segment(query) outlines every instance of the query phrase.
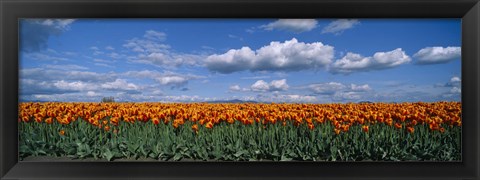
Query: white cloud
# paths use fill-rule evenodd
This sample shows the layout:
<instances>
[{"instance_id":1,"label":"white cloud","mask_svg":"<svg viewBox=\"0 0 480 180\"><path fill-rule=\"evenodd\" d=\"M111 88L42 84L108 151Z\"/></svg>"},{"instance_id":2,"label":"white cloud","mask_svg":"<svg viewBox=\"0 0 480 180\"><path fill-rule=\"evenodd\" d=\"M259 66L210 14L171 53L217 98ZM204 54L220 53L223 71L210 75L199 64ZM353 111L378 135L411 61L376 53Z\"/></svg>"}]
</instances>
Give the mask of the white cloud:
<instances>
[{"instance_id":1,"label":"white cloud","mask_svg":"<svg viewBox=\"0 0 480 180\"><path fill-rule=\"evenodd\" d=\"M368 71L386 69L395 67L404 64L409 63L412 59L400 48L387 52L378 52L373 55L373 57L364 57L359 54L348 52L347 55L331 64L329 67L330 72L334 73L338 73L349 74L355 72Z\"/></svg>"},{"instance_id":2,"label":"white cloud","mask_svg":"<svg viewBox=\"0 0 480 180\"><path fill-rule=\"evenodd\" d=\"M57 88L63 90L82 91L90 90L94 90L98 88L93 84L80 81L69 82L62 80L54 83L52 84Z\"/></svg>"},{"instance_id":3,"label":"white cloud","mask_svg":"<svg viewBox=\"0 0 480 180\"><path fill-rule=\"evenodd\" d=\"M253 76L249 77L242 77L239 79L267 79L271 77L269 76Z\"/></svg>"},{"instance_id":4,"label":"white cloud","mask_svg":"<svg viewBox=\"0 0 480 180\"><path fill-rule=\"evenodd\" d=\"M309 43L299 42L296 38L282 42L274 41L268 45L254 51L248 47L243 47L240 49L232 49L223 54L215 54L207 57L205 64L208 69L212 71L226 74L244 70L257 71L298 71L308 69L317 69L331 63L334 53L334 48L331 46L325 45L320 42Z\"/></svg>"},{"instance_id":5,"label":"white cloud","mask_svg":"<svg viewBox=\"0 0 480 180\"><path fill-rule=\"evenodd\" d=\"M156 79L160 84L164 85L168 85L175 84L180 85L184 84L189 80L185 77L184 77L177 75L168 75L166 76L156 78Z\"/></svg>"},{"instance_id":6,"label":"white cloud","mask_svg":"<svg viewBox=\"0 0 480 180\"><path fill-rule=\"evenodd\" d=\"M257 81L253 84L251 86L252 91L268 91L270 88L269 84L266 82L262 80L259 80Z\"/></svg>"},{"instance_id":7,"label":"white cloud","mask_svg":"<svg viewBox=\"0 0 480 180\"><path fill-rule=\"evenodd\" d=\"M450 82L453 83L457 82L461 82L461 81L460 77L455 76L451 78Z\"/></svg>"},{"instance_id":8,"label":"white cloud","mask_svg":"<svg viewBox=\"0 0 480 180\"><path fill-rule=\"evenodd\" d=\"M112 82L108 82L101 85L102 88L109 90L139 90L139 87L136 85L132 83L128 83L125 79L116 79L116 80Z\"/></svg>"},{"instance_id":9,"label":"white cloud","mask_svg":"<svg viewBox=\"0 0 480 180\"><path fill-rule=\"evenodd\" d=\"M443 88L450 88L450 90L446 92L443 93L443 96L447 98L454 98L454 100L460 100L461 90L461 78L457 76L453 76L449 81L443 84L437 84L433 86L436 88L440 87Z\"/></svg>"},{"instance_id":10,"label":"white cloud","mask_svg":"<svg viewBox=\"0 0 480 180\"><path fill-rule=\"evenodd\" d=\"M368 84L360 85L351 84L350 87L352 91L370 91L371 89Z\"/></svg>"},{"instance_id":11,"label":"white cloud","mask_svg":"<svg viewBox=\"0 0 480 180\"><path fill-rule=\"evenodd\" d=\"M111 46L106 46L105 49L108 50L112 51L116 49L115 48Z\"/></svg>"},{"instance_id":12,"label":"white cloud","mask_svg":"<svg viewBox=\"0 0 480 180\"><path fill-rule=\"evenodd\" d=\"M92 60L95 62L102 63L113 63L116 61L107 60L96 58Z\"/></svg>"},{"instance_id":13,"label":"white cloud","mask_svg":"<svg viewBox=\"0 0 480 180\"><path fill-rule=\"evenodd\" d=\"M333 94L338 91L344 90L347 87L344 84L336 82L329 82L329 83L311 84L307 86L309 90L316 94L320 94L329 95Z\"/></svg>"},{"instance_id":14,"label":"white cloud","mask_svg":"<svg viewBox=\"0 0 480 180\"><path fill-rule=\"evenodd\" d=\"M94 65L108 68L115 68L115 66L109 65L110 64L100 63L94 63Z\"/></svg>"},{"instance_id":15,"label":"white cloud","mask_svg":"<svg viewBox=\"0 0 480 180\"><path fill-rule=\"evenodd\" d=\"M360 23L358 20L354 19L340 19L336 20L327 25L326 27L322 29L322 33L330 33L339 34L348 29L352 28L356 25Z\"/></svg>"},{"instance_id":16,"label":"white cloud","mask_svg":"<svg viewBox=\"0 0 480 180\"><path fill-rule=\"evenodd\" d=\"M420 50L412 56L417 59L417 64L433 64L446 63L455 60L460 59L461 55L461 47L445 47L447 48L441 47L427 47Z\"/></svg>"},{"instance_id":17,"label":"white cloud","mask_svg":"<svg viewBox=\"0 0 480 180\"><path fill-rule=\"evenodd\" d=\"M450 91L451 93L456 94L460 94L461 92L461 88L457 87L453 87Z\"/></svg>"},{"instance_id":18,"label":"white cloud","mask_svg":"<svg viewBox=\"0 0 480 180\"><path fill-rule=\"evenodd\" d=\"M434 87L460 87L461 85L461 78L457 76L453 76L450 80L450 81L445 83L439 84L435 84Z\"/></svg>"},{"instance_id":19,"label":"white cloud","mask_svg":"<svg viewBox=\"0 0 480 180\"><path fill-rule=\"evenodd\" d=\"M312 30L316 27L317 23L318 22L314 19L280 19L276 21L265 25L260 26L259 28L270 31L273 30L282 30L289 31L297 33L299 33Z\"/></svg>"},{"instance_id":20,"label":"white cloud","mask_svg":"<svg viewBox=\"0 0 480 180\"><path fill-rule=\"evenodd\" d=\"M129 49L130 49L135 52L148 53L161 52L165 52L168 48L169 50L170 46L165 44L160 43L149 39L143 39L133 38L135 39L127 40L127 42L122 46Z\"/></svg>"},{"instance_id":21,"label":"white cloud","mask_svg":"<svg viewBox=\"0 0 480 180\"><path fill-rule=\"evenodd\" d=\"M241 89L239 85L233 85L228 88L232 91L240 91Z\"/></svg>"},{"instance_id":22,"label":"white cloud","mask_svg":"<svg viewBox=\"0 0 480 180\"><path fill-rule=\"evenodd\" d=\"M122 74L123 76L137 78L148 78L154 80L160 84L161 85L170 85L173 87L181 87L187 84L189 80L192 80L206 78L203 76L201 76L189 74L182 74L170 72L159 73L161 72L155 71L144 70L142 71L129 71Z\"/></svg>"},{"instance_id":23,"label":"white cloud","mask_svg":"<svg viewBox=\"0 0 480 180\"><path fill-rule=\"evenodd\" d=\"M268 91L284 91L288 90L289 86L287 83L286 79L282 79L280 80L273 80L269 83L265 82L266 81L260 80L256 81L255 83L251 85L250 90L253 91L259 91L263 92Z\"/></svg>"},{"instance_id":24,"label":"white cloud","mask_svg":"<svg viewBox=\"0 0 480 180\"><path fill-rule=\"evenodd\" d=\"M289 94L285 95L278 95L273 99L277 102L290 102L288 103L295 102L303 102L301 103L309 102L313 102L317 101L317 98L314 96L304 95L292 94Z\"/></svg>"},{"instance_id":25,"label":"white cloud","mask_svg":"<svg viewBox=\"0 0 480 180\"><path fill-rule=\"evenodd\" d=\"M243 41L243 38L235 35L229 34L228 33L228 37L233 39L237 39L241 41Z\"/></svg>"},{"instance_id":26,"label":"white cloud","mask_svg":"<svg viewBox=\"0 0 480 180\"><path fill-rule=\"evenodd\" d=\"M163 41L165 40L167 35L165 34L167 33L161 32L160 32L152 30L147 30L144 35L145 38L148 39L152 40Z\"/></svg>"},{"instance_id":27,"label":"white cloud","mask_svg":"<svg viewBox=\"0 0 480 180\"><path fill-rule=\"evenodd\" d=\"M353 100L360 100L362 97L362 95L357 92L337 92L333 95L333 99L338 101Z\"/></svg>"},{"instance_id":28,"label":"white cloud","mask_svg":"<svg viewBox=\"0 0 480 180\"><path fill-rule=\"evenodd\" d=\"M85 71L76 71L74 70L68 71L56 69L32 68L28 68L26 69L21 69L19 75L21 79L29 79L47 81L57 81L61 80L72 81L98 82L103 82L114 81L118 75L114 73L101 73Z\"/></svg>"},{"instance_id":29,"label":"white cloud","mask_svg":"<svg viewBox=\"0 0 480 180\"><path fill-rule=\"evenodd\" d=\"M64 65L47 65L44 67L51 69L68 70L85 70L90 69L84 66L81 66L73 64L66 64Z\"/></svg>"},{"instance_id":30,"label":"white cloud","mask_svg":"<svg viewBox=\"0 0 480 180\"><path fill-rule=\"evenodd\" d=\"M76 20L73 19L25 19L20 21L21 25L19 38L20 42L20 50L24 52L35 52L43 50L48 49L48 41L51 36L55 35L59 35L66 31L70 29L70 25Z\"/></svg>"},{"instance_id":31,"label":"white cloud","mask_svg":"<svg viewBox=\"0 0 480 180\"><path fill-rule=\"evenodd\" d=\"M289 86L286 81L286 79L283 79L279 80L275 80L271 81L270 86L270 90L273 91L284 91L288 89L289 87Z\"/></svg>"},{"instance_id":32,"label":"white cloud","mask_svg":"<svg viewBox=\"0 0 480 180\"><path fill-rule=\"evenodd\" d=\"M59 57L46 54L44 54L39 52L35 52L33 53L29 53L25 54L25 57L28 58L35 60L48 61L68 61L68 59L63 57Z\"/></svg>"},{"instance_id":33,"label":"white cloud","mask_svg":"<svg viewBox=\"0 0 480 180\"><path fill-rule=\"evenodd\" d=\"M101 94L96 93L93 91L88 91L86 95L90 97L101 96Z\"/></svg>"},{"instance_id":34,"label":"white cloud","mask_svg":"<svg viewBox=\"0 0 480 180\"><path fill-rule=\"evenodd\" d=\"M354 84L347 85L337 82L330 82L326 83L319 83L311 84L300 88L302 89L306 89L310 91L314 94L319 96L325 98L326 102L336 101L337 102L342 102L346 101L349 102L355 100L359 100L366 97L370 94L369 92L373 91L371 87L367 84L360 85Z\"/></svg>"},{"instance_id":35,"label":"white cloud","mask_svg":"<svg viewBox=\"0 0 480 180\"><path fill-rule=\"evenodd\" d=\"M32 20L35 22L42 25L47 26L53 27L60 30L68 30L70 24L74 22L76 20L74 19L47 19L43 20Z\"/></svg>"},{"instance_id":36,"label":"white cloud","mask_svg":"<svg viewBox=\"0 0 480 180\"><path fill-rule=\"evenodd\" d=\"M170 68L177 67L183 65L192 65L190 66L199 65L200 61L205 58L201 55L182 53L177 53L172 51L169 45L161 43L164 39L165 33L153 31L146 31L146 32L143 38L134 38L129 40L122 46L138 54L128 57L128 61L136 63L148 64L156 66L162 68ZM120 58L124 56L117 54L109 54L110 57L115 58Z\"/></svg>"}]
</instances>

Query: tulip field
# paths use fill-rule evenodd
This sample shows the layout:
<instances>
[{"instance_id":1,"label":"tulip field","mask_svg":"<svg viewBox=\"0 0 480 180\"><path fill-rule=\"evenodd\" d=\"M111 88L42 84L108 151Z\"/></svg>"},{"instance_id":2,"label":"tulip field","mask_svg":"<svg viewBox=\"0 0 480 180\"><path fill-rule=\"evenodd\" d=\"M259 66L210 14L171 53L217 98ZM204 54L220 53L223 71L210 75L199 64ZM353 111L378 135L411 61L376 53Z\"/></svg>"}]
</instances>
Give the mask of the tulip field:
<instances>
[{"instance_id":1,"label":"tulip field","mask_svg":"<svg viewBox=\"0 0 480 180\"><path fill-rule=\"evenodd\" d=\"M461 102L367 103L323 104L249 103L73 103L50 102L42 103L26 102L19 105L19 158L44 156L55 157L67 157L73 159L101 159L111 161L122 159L147 159L163 161L461 161L461 139L462 131Z\"/></svg>"}]
</instances>

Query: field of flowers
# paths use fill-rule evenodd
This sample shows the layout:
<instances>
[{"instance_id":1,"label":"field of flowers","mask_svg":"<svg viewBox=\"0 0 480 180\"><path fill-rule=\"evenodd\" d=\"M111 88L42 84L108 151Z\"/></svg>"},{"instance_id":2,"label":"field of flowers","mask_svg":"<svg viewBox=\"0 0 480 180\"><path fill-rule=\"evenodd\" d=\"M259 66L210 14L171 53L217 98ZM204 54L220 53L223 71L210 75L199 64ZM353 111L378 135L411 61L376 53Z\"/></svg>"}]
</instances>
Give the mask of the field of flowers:
<instances>
[{"instance_id":1,"label":"field of flowers","mask_svg":"<svg viewBox=\"0 0 480 180\"><path fill-rule=\"evenodd\" d=\"M91 158L112 160L126 158L148 158L158 160L196 160L251 161L265 160L282 161L297 160L306 161L461 161L461 102L410 103L316 104L275 104L249 103L227 104L198 103L50 103L19 103L19 155L20 159L32 156L46 156L67 157L76 159Z\"/></svg>"}]
</instances>

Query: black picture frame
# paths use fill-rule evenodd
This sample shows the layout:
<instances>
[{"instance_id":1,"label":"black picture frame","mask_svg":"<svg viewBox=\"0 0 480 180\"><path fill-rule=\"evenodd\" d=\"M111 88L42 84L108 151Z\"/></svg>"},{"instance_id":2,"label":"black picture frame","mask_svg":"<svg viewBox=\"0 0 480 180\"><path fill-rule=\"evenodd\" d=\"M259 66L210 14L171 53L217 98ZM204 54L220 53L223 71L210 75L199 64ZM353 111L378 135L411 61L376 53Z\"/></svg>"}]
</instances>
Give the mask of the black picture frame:
<instances>
[{"instance_id":1,"label":"black picture frame","mask_svg":"<svg viewBox=\"0 0 480 180\"><path fill-rule=\"evenodd\" d=\"M0 0L0 40L1 44L0 53L1 57L0 64L0 179L174 179L307 179L460 179L480 179L480 145L479 141L480 123L479 93L480 47L480 0L301 0L297 1L263 0L135 0L112 1L102 0ZM462 18L462 144L462 162L255 162L19 162L17 141L18 83L18 18Z\"/></svg>"}]
</instances>

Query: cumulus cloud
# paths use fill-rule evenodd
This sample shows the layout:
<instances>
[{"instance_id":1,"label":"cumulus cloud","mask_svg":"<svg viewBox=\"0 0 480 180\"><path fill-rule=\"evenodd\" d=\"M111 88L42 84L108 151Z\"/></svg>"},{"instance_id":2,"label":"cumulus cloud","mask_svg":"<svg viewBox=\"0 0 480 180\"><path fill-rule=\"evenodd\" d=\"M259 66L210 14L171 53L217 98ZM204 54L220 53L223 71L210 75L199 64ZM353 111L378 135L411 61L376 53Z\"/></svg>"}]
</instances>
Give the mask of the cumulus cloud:
<instances>
[{"instance_id":1,"label":"cumulus cloud","mask_svg":"<svg viewBox=\"0 0 480 180\"><path fill-rule=\"evenodd\" d=\"M112 51L116 49L115 48L111 46L106 46L105 49L108 50Z\"/></svg>"},{"instance_id":2,"label":"cumulus cloud","mask_svg":"<svg viewBox=\"0 0 480 180\"><path fill-rule=\"evenodd\" d=\"M339 19L332 22L322 29L322 33L329 33L340 34L344 31L348 29L352 28L356 25L360 23L358 20L354 19Z\"/></svg>"},{"instance_id":3,"label":"cumulus cloud","mask_svg":"<svg viewBox=\"0 0 480 180\"><path fill-rule=\"evenodd\" d=\"M203 57L199 55L187 54L178 54L169 52L165 51L167 52L156 52L148 54L140 54L132 59L132 62L154 65L160 67L177 67L183 65L197 65L197 64L202 58Z\"/></svg>"},{"instance_id":4,"label":"cumulus cloud","mask_svg":"<svg viewBox=\"0 0 480 180\"><path fill-rule=\"evenodd\" d=\"M251 85L250 89L253 91L263 91L261 92L270 91L283 91L288 90L289 86L286 81L286 79L282 79L280 80L274 80L269 83L265 82L266 81L260 80L256 81L255 83Z\"/></svg>"},{"instance_id":5,"label":"cumulus cloud","mask_svg":"<svg viewBox=\"0 0 480 180\"><path fill-rule=\"evenodd\" d=\"M278 102L285 102L289 103L296 102L306 103L311 102L316 102L317 100L318 99L314 96L307 95L291 94L287 94L285 95L276 95L274 99L273 97L273 101Z\"/></svg>"},{"instance_id":6,"label":"cumulus cloud","mask_svg":"<svg viewBox=\"0 0 480 180\"><path fill-rule=\"evenodd\" d=\"M283 79L279 80L275 80L271 81L270 86L270 90L273 91L284 91L288 89L289 87L289 86L286 81L286 79Z\"/></svg>"},{"instance_id":7,"label":"cumulus cloud","mask_svg":"<svg viewBox=\"0 0 480 180\"><path fill-rule=\"evenodd\" d=\"M86 95L90 97L101 96L101 94L99 94L93 91L88 91Z\"/></svg>"},{"instance_id":8,"label":"cumulus cloud","mask_svg":"<svg viewBox=\"0 0 480 180\"><path fill-rule=\"evenodd\" d=\"M115 80L117 78L117 74L113 73L101 73L86 71L77 71L73 70L71 71L67 71L56 69L32 68L28 68L26 69L21 69L19 74L20 78L46 81L55 80L77 81L94 82L106 82Z\"/></svg>"},{"instance_id":9,"label":"cumulus cloud","mask_svg":"<svg viewBox=\"0 0 480 180\"><path fill-rule=\"evenodd\" d=\"M102 88L109 90L139 90L139 87L136 85L132 83L128 83L125 79L116 79L116 80L112 82L108 82L101 85Z\"/></svg>"},{"instance_id":10,"label":"cumulus cloud","mask_svg":"<svg viewBox=\"0 0 480 180\"><path fill-rule=\"evenodd\" d=\"M330 99L330 101L346 101L359 100L366 97L369 93L366 93L373 91L371 87L367 84L360 85L354 84L347 85L342 83L336 82L330 82L326 83L318 83L307 85L301 89L306 89L316 95Z\"/></svg>"},{"instance_id":11,"label":"cumulus cloud","mask_svg":"<svg viewBox=\"0 0 480 180\"><path fill-rule=\"evenodd\" d=\"M54 86L59 89L64 90L80 91L93 90L97 89L98 88L94 84L81 81L68 82L63 80L52 83Z\"/></svg>"},{"instance_id":12,"label":"cumulus cloud","mask_svg":"<svg viewBox=\"0 0 480 180\"><path fill-rule=\"evenodd\" d=\"M32 52L44 50L48 48L47 43L50 36L59 35L68 30L69 30L70 26L75 20L73 19L25 19L20 21L20 34L19 38L20 42L20 50L24 52Z\"/></svg>"},{"instance_id":13,"label":"cumulus cloud","mask_svg":"<svg viewBox=\"0 0 480 180\"><path fill-rule=\"evenodd\" d=\"M461 85L461 78L457 76L453 76L448 82L439 84L435 84L434 87L460 87Z\"/></svg>"},{"instance_id":14,"label":"cumulus cloud","mask_svg":"<svg viewBox=\"0 0 480 180\"><path fill-rule=\"evenodd\" d=\"M232 91L240 91L241 89L242 88L238 85L233 85L228 88Z\"/></svg>"},{"instance_id":15,"label":"cumulus cloud","mask_svg":"<svg viewBox=\"0 0 480 180\"><path fill-rule=\"evenodd\" d=\"M351 84L350 87L351 90L354 91L370 91L371 89L368 84L360 85Z\"/></svg>"},{"instance_id":16,"label":"cumulus cloud","mask_svg":"<svg viewBox=\"0 0 480 180\"><path fill-rule=\"evenodd\" d=\"M334 73L338 73L349 74L355 72L370 71L375 70L379 70L391 68L404 64L409 63L411 59L400 47L396 49L388 52L379 52L375 53L372 57L363 57L362 55L349 52L342 58L336 61L329 66L330 72Z\"/></svg>"},{"instance_id":17,"label":"cumulus cloud","mask_svg":"<svg viewBox=\"0 0 480 180\"><path fill-rule=\"evenodd\" d=\"M198 65L199 62L205 58L201 55L182 53L177 53L170 49L169 45L162 42L165 38L166 34L162 32L152 31L154 30L150 30L145 32L143 38L134 38L126 41L126 43L122 46L138 54L137 54L128 58L129 62L148 64L163 68L168 68L177 67L183 65ZM115 58L119 58L123 56L117 54L109 54L110 57Z\"/></svg>"},{"instance_id":18,"label":"cumulus cloud","mask_svg":"<svg viewBox=\"0 0 480 180\"><path fill-rule=\"evenodd\" d=\"M281 30L293 32L298 33L309 31L313 30L317 25L317 20L313 19L280 19L276 21L265 25L260 26L259 28L270 31L273 30Z\"/></svg>"},{"instance_id":19,"label":"cumulus cloud","mask_svg":"<svg viewBox=\"0 0 480 180\"><path fill-rule=\"evenodd\" d=\"M167 35L165 34L167 33L161 32L160 32L152 30L147 30L144 35L145 38L147 39L154 40L163 41L165 40Z\"/></svg>"},{"instance_id":20,"label":"cumulus cloud","mask_svg":"<svg viewBox=\"0 0 480 180\"><path fill-rule=\"evenodd\" d=\"M266 82L262 80L259 80L257 81L253 84L251 86L252 91L268 91L270 88L269 84Z\"/></svg>"},{"instance_id":21,"label":"cumulus cloud","mask_svg":"<svg viewBox=\"0 0 480 180\"><path fill-rule=\"evenodd\" d=\"M448 82L440 84L436 84L432 87L437 88L449 88L449 90L444 92L442 95L442 97L447 98L449 98L453 100L459 101L461 97L460 98L461 92L461 78L457 76L453 76Z\"/></svg>"},{"instance_id":22,"label":"cumulus cloud","mask_svg":"<svg viewBox=\"0 0 480 180\"><path fill-rule=\"evenodd\" d=\"M416 63L421 65L434 64L446 63L455 60L460 59L461 55L461 47L427 47L420 50L412 56L417 59Z\"/></svg>"},{"instance_id":23,"label":"cumulus cloud","mask_svg":"<svg viewBox=\"0 0 480 180\"><path fill-rule=\"evenodd\" d=\"M83 71L68 71L55 69L33 68L31 69L21 69L19 75L20 79L19 84L19 88L22 99L26 97L34 98L33 95L44 94L42 95L63 94L81 93L84 97L88 91L92 91L102 95L105 92L126 92L132 94L139 94L142 87L136 84L129 82L125 79L119 78L120 75L112 72L108 73L102 73Z\"/></svg>"},{"instance_id":24,"label":"cumulus cloud","mask_svg":"<svg viewBox=\"0 0 480 180\"><path fill-rule=\"evenodd\" d=\"M333 94L338 91L343 90L346 88L346 85L336 82L327 82L329 83L324 83L312 84L308 85L308 89L314 93L317 94L329 95Z\"/></svg>"},{"instance_id":25,"label":"cumulus cloud","mask_svg":"<svg viewBox=\"0 0 480 180\"><path fill-rule=\"evenodd\" d=\"M72 64L64 64L62 65L45 65L45 68L51 69L66 70L86 70L90 69L88 67Z\"/></svg>"},{"instance_id":26,"label":"cumulus cloud","mask_svg":"<svg viewBox=\"0 0 480 180\"><path fill-rule=\"evenodd\" d=\"M157 82L161 85L169 86L177 88L184 86L188 83L189 80L192 80L206 78L203 76L201 76L189 74L182 74L170 72L168 71L163 73L156 71L144 70L142 71L130 71L123 73L123 75L128 77L143 78L148 78L153 80Z\"/></svg>"},{"instance_id":27,"label":"cumulus cloud","mask_svg":"<svg viewBox=\"0 0 480 180\"><path fill-rule=\"evenodd\" d=\"M294 38L283 42L273 41L268 45L254 51L248 47L243 47L240 49L232 49L223 54L217 54L211 55L206 58L205 65L210 71L222 73L226 74L235 72L248 70L253 71L298 71L308 69L317 69L331 63L334 55L334 48L331 46L325 45L320 42L309 43L299 42Z\"/></svg>"},{"instance_id":28,"label":"cumulus cloud","mask_svg":"<svg viewBox=\"0 0 480 180\"><path fill-rule=\"evenodd\" d=\"M358 92L337 92L333 95L332 99L336 100L337 101L343 101L360 100L362 98L362 94L361 94Z\"/></svg>"},{"instance_id":29,"label":"cumulus cloud","mask_svg":"<svg viewBox=\"0 0 480 180\"><path fill-rule=\"evenodd\" d=\"M168 48L169 50L170 46L166 44L161 43L157 41L154 41L150 39L146 39L132 38L134 39L127 40L125 44L122 46L124 47L131 50L135 52L146 53L165 52Z\"/></svg>"},{"instance_id":30,"label":"cumulus cloud","mask_svg":"<svg viewBox=\"0 0 480 180\"><path fill-rule=\"evenodd\" d=\"M456 94L460 94L461 92L461 88L457 87L453 87L450 91L451 93Z\"/></svg>"},{"instance_id":31,"label":"cumulus cloud","mask_svg":"<svg viewBox=\"0 0 480 180\"><path fill-rule=\"evenodd\" d=\"M68 58L60 57L55 55L47 54L39 52L30 52L26 54L24 54L25 56L23 57L28 58L34 60L47 61L51 61L55 62L62 61L68 61Z\"/></svg>"}]
</instances>

